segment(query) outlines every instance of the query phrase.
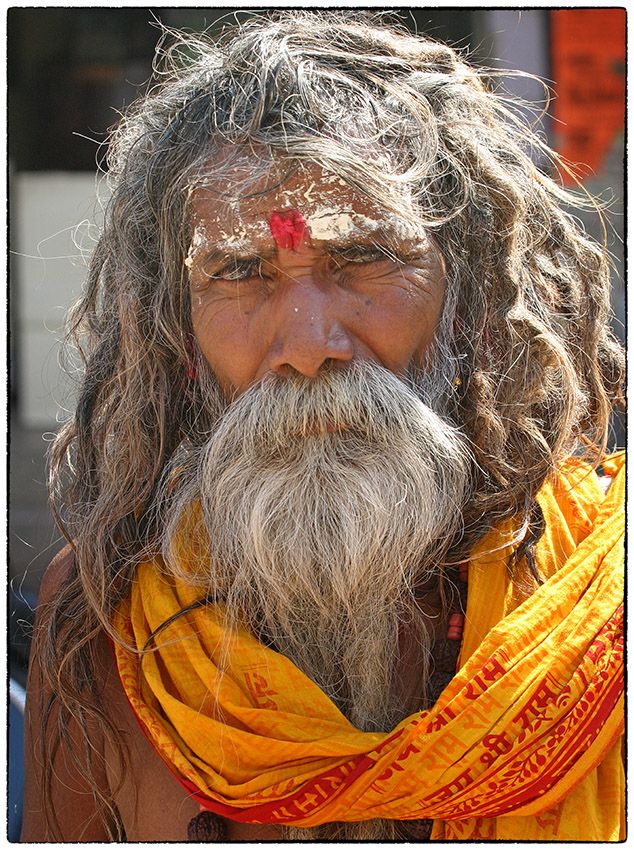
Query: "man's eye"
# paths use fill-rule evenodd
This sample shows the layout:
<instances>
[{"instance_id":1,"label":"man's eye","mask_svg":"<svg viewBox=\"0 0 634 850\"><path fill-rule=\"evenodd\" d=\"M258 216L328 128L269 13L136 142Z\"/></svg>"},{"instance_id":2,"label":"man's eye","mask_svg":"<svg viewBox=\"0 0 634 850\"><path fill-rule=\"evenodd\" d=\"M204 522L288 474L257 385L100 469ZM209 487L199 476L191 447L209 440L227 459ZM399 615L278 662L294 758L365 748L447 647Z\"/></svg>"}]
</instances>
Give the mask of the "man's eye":
<instances>
[{"instance_id":1,"label":"man's eye","mask_svg":"<svg viewBox=\"0 0 634 850\"><path fill-rule=\"evenodd\" d=\"M398 258L392 254L389 250L378 247L370 247L361 246L357 247L352 247L336 252L332 259L340 263L350 263L359 264L390 260L394 262L399 262Z\"/></svg>"},{"instance_id":2,"label":"man's eye","mask_svg":"<svg viewBox=\"0 0 634 850\"><path fill-rule=\"evenodd\" d=\"M247 260L243 261L236 261L231 263L219 270L208 274L211 279L218 280L224 280L239 281L263 276L262 264L260 260Z\"/></svg>"}]
</instances>

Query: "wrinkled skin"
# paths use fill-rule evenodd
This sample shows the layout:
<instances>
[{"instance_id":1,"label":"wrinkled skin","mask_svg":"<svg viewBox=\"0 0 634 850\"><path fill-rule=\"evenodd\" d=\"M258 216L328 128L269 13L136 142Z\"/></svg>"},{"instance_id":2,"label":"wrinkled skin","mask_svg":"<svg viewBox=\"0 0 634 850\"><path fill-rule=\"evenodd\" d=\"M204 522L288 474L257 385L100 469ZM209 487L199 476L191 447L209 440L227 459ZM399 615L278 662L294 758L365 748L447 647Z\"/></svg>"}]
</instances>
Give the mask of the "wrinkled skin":
<instances>
[{"instance_id":1,"label":"wrinkled skin","mask_svg":"<svg viewBox=\"0 0 634 850\"><path fill-rule=\"evenodd\" d=\"M381 213L339 180L314 167L301 169L277 182L275 175L251 185L251 194L232 201L232 186L213 186L213 178L195 191L192 201L194 235L187 262L190 270L193 327L200 349L229 397L238 395L269 372L285 375L292 369L308 377L316 377L324 363L331 360L342 366L354 359L373 360L401 377L412 364L419 364L432 341L442 310L445 284L442 260L430 238ZM292 211L306 223L296 248L281 239L275 240L270 227L271 216ZM236 185L244 186L243 172L235 174Z\"/></svg>"}]
</instances>

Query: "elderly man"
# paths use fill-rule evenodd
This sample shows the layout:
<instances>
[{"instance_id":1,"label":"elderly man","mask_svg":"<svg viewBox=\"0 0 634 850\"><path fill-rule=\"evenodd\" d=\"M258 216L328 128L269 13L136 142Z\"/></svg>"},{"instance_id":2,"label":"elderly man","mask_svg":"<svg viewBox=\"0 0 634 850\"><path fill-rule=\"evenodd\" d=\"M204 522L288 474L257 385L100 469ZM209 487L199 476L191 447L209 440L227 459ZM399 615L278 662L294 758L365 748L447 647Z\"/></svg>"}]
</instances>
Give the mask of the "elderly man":
<instances>
[{"instance_id":1,"label":"elderly man","mask_svg":"<svg viewBox=\"0 0 634 850\"><path fill-rule=\"evenodd\" d=\"M183 36L166 55L160 83L132 108L113 136L110 165L113 193L83 299L71 319L86 365L76 414L52 450L53 498L70 546L53 562L44 580L30 676L24 840L441 839L618 840L622 833L622 457L604 455L609 411L621 399L623 356L607 329L608 269L605 255L559 206L572 200L530 162L530 147L543 145L516 121L478 75L448 47L343 13L290 12L251 22L214 43Z\"/></svg>"}]
</instances>

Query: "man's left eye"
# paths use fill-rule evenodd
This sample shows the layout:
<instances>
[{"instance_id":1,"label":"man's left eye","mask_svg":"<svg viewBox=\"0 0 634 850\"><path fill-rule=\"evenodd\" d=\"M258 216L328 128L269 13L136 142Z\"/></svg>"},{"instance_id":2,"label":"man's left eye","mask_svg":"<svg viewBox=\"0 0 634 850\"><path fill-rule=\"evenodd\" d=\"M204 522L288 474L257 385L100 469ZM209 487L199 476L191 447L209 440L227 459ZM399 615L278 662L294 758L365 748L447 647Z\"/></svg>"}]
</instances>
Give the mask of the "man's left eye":
<instances>
[{"instance_id":1,"label":"man's left eye","mask_svg":"<svg viewBox=\"0 0 634 850\"><path fill-rule=\"evenodd\" d=\"M399 262L398 258L388 251L382 248L376 247L363 247L353 247L338 251L333 255L333 259L340 262L357 264L370 263L388 260L395 262Z\"/></svg>"}]
</instances>

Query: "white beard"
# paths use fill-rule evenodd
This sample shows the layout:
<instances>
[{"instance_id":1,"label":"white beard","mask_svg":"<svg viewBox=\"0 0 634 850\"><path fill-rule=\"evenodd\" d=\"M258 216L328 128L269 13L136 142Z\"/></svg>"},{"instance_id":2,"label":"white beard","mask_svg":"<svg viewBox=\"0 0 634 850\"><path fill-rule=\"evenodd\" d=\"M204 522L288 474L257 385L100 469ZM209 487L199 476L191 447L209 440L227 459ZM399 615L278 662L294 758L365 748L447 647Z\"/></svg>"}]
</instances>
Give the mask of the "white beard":
<instances>
[{"instance_id":1,"label":"white beard","mask_svg":"<svg viewBox=\"0 0 634 850\"><path fill-rule=\"evenodd\" d=\"M268 377L224 409L209 440L193 454L181 475L163 550L170 569L185 579L202 584L211 597L224 601L230 614L288 657L329 695L355 725L364 730L387 730L402 718L403 708L392 695L399 629L405 620L418 625L421 656L428 657L430 640L415 600L415 586L436 571L460 528L461 510L468 496L471 459L465 439L392 373L374 364L356 362L343 368L330 368L316 379ZM171 547L184 509L199 498L212 559L196 574L180 572Z\"/></svg>"}]
</instances>

